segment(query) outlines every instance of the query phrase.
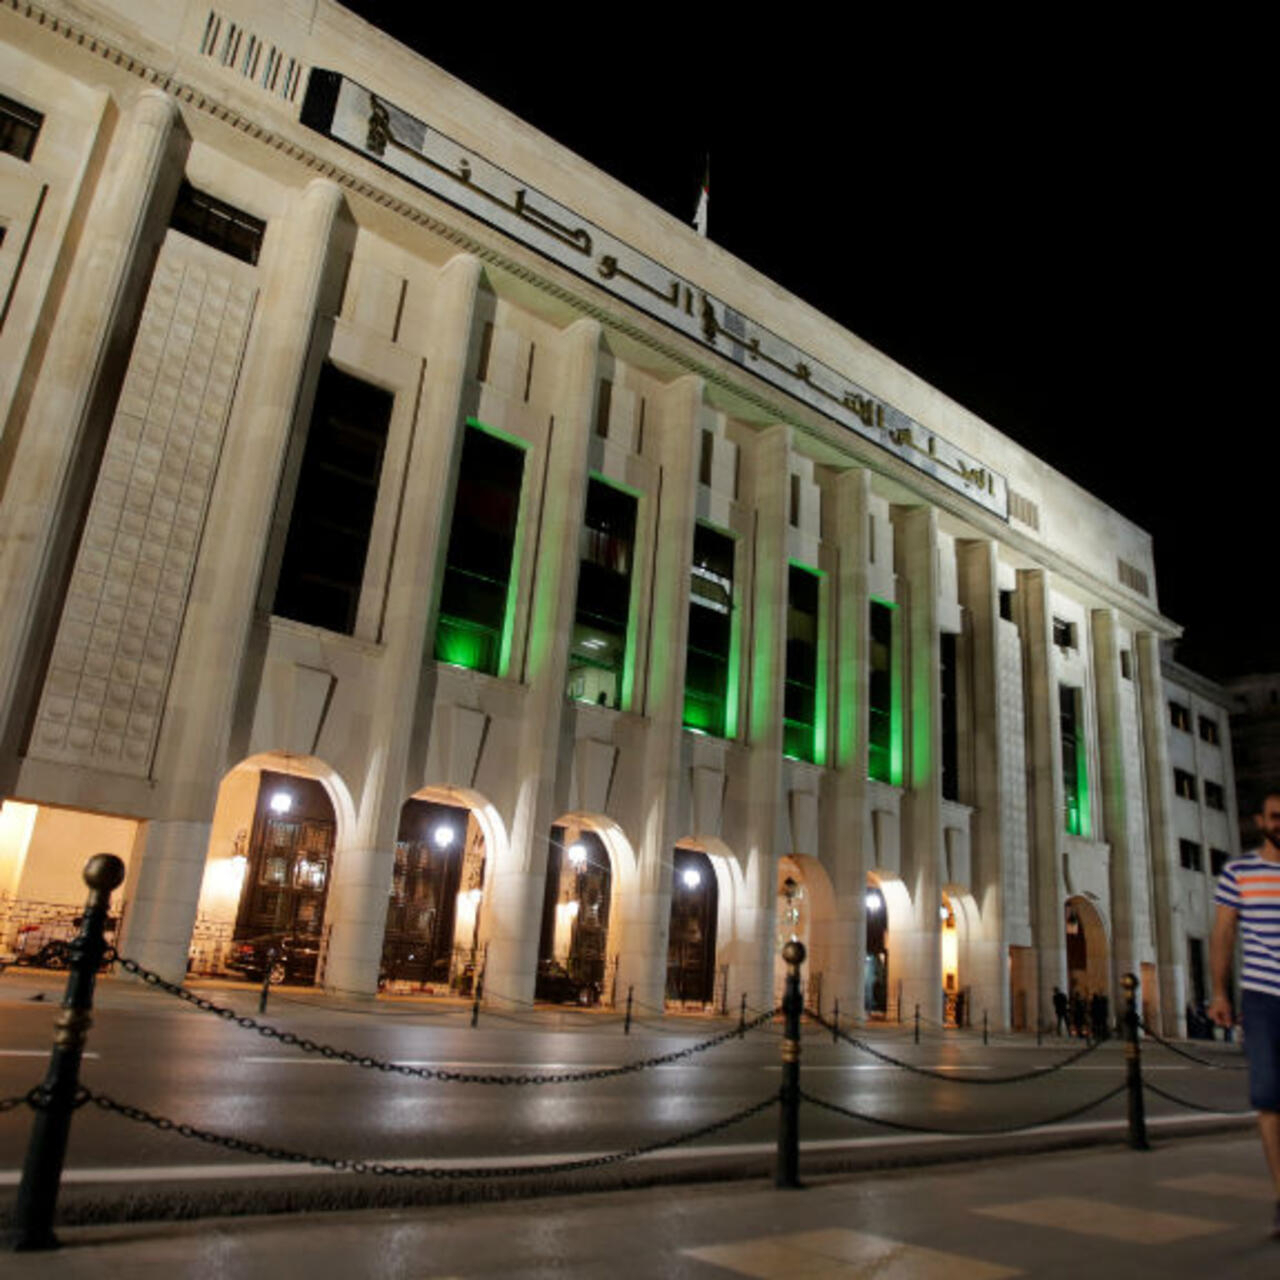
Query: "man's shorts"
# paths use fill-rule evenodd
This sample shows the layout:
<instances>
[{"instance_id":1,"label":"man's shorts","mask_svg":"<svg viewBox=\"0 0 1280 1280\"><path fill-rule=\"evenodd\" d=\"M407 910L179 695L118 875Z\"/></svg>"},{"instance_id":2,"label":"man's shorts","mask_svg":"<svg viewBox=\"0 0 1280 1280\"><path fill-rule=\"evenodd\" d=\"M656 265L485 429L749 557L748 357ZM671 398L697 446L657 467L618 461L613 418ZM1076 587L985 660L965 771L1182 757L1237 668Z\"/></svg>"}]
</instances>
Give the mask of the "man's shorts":
<instances>
[{"instance_id":1,"label":"man's shorts","mask_svg":"<svg viewBox=\"0 0 1280 1280\"><path fill-rule=\"evenodd\" d=\"M1252 1107L1257 1110L1280 1112L1280 996L1245 989L1242 993L1242 1008L1246 1052L1249 1064L1250 1100Z\"/></svg>"}]
</instances>

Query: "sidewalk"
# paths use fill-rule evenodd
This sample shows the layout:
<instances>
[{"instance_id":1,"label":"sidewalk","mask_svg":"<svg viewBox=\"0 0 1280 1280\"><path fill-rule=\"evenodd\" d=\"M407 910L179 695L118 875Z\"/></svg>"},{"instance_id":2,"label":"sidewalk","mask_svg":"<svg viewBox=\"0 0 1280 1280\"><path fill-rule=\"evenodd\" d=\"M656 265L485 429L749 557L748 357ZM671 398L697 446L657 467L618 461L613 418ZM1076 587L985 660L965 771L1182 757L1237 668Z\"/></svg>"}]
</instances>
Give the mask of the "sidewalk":
<instances>
[{"instance_id":1,"label":"sidewalk","mask_svg":"<svg viewBox=\"0 0 1280 1280\"><path fill-rule=\"evenodd\" d=\"M994 1280L1016 1276L1104 1279L1156 1276L1166 1280L1229 1280L1280 1275L1280 1242L1267 1238L1274 1202L1256 1137L1248 1135L1169 1141L1148 1154L1114 1149L984 1161L932 1171L882 1172L812 1182L804 1191L777 1191L763 1182L668 1188L463 1207L64 1229L60 1252L3 1256L3 1272L11 1280L48 1277L70 1280L114 1274L141 1280L226 1277L273 1280L292 1276L429 1280L681 1278L696 1280L749 1276L765 1280Z\"/></svg>"}]
</instances>

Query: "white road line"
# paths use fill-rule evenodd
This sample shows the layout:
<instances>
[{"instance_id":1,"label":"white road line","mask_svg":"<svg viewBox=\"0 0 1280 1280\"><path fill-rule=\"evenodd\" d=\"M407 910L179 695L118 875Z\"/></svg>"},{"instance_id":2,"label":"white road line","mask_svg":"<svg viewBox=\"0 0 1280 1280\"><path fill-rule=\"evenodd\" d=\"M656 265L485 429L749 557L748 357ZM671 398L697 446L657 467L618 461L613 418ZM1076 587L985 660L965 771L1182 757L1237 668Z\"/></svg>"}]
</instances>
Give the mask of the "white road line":
<instances>
[{"instance_id":1,"label":"white road line","mask_svg":"<svg viewBox=\"0 0 1280 1280\"><path fill-rule=\"evenodd\" d=\"M68 1168L63 1171L62 1182L75 1184L198 1181L320 1176L332 1176L335 1170L277 1162L195 1165ZM485 1156L436 1161L393 1157L369 1157L366 1162L447 1170L482 1168L491 1166L533 1168L545 1163L597 1158L600 1151L513 1155L500 1152ZM975 1135L960 1134L902 1135L808 1141L801 1143L802 1152L824 1152L882 1147L906 1147L937 1143L972 1142ZM776 1142L763 1142L675 1148L636 1157L640 1161L705 1159L711 1157L759 1155L776 1151ZM1073 1124L1065 1123L1006 1133L978 1135L1000 1143L1029 1136L1068 1133L1124 1131L1129 1123L1124 1119ZM1232 1113L1208 1113L1194 1116L1146 1117L1148 1130L1176 1124L1187 1127L1217 1123ZM0 1169L0 1187L18 1186L22 1172L16 1169Z\"/></svg>"},{"instance_id":2,"label":"white road line","mask_svg":"<svg viewBox=\"0 0 1280 1280\"><path fill-rule=\"evenodd\" d=\"M492 1071L498 1070L525 1073L544 1072L612 1070L623 1064L537 1063L538 1064L439 1060L413 1060L395 1059L393 1065L441 1070ZM352 1065L339 1058L328 1058L316 1056L262 1055L247 1055L240 1058L242 1063L332 1066L345 1066Z\"/></svg>"},{"instance_id":3,"label":"white road line","mask_svg":"<svg viewBox=\"0 0 1280 1280\"><path fill-rule=\"evenodd\" d=\"M0 1057L26 1057L47 1058L50 1054L50 1049L6 1049L0 1048ZM81 1055L85 1059L97 1059L101 1056L96 1052L86 1052Z\"/></svg>"}]
</instances>

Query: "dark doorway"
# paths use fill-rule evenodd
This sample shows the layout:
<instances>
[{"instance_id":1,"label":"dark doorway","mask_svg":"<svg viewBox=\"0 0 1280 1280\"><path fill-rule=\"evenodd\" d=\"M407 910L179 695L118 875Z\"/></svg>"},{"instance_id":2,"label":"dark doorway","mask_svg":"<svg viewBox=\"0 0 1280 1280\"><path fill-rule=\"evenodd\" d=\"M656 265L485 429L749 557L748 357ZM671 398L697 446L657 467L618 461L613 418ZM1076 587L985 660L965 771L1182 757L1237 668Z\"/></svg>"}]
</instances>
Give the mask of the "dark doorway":
<instances>
[{"instance_id":1,"label":"dark doorway","mask_svg":"<svg viewBox=\"0 0 1280 1280\"><path fill-rule=\"evenodd\" d=\"M887 909L883 896L877 888L871 887L865 893L866 936L864 987L864 1001L867 1014L888 1015L888 1001Z\"/></svg>"},{"instance_id":2,"label":"dark doorway","mask_svg":"<svg viewBox=\"0 0 1280 1280\"><path fill-rule=\"evenodd\" d=\"M320 938L331 872L336 827L332 805L323 786L317 780L263 770L260 775L248 860L235 931L236 940L275 935Z\"/></svg>"},{"instance_id":3,"label":"dark doorway","mask_svg":"<svg viewBox=\"0 0 1280 1280\"><path fill-rule=\"evenodd\" d=\"M535 998L560 1002L597 1003L603 994L607 967L607 948L611 885L611 864L600 836L583 828L566 847L564 826L553 827L548 859Z\"/></svg>"},{"instance_id":4,"label":"dark doorway","mask_svg":"<svg viewBox=\"0 0 1280 1280\"><path fill-rule=\"evenodd\" d=\"M702 851L678 848L674 852L666 989L666 998L671 1001L709 1003L714 999L718 887L714 869L708 856Z\"/></svg>"}]
</instances>

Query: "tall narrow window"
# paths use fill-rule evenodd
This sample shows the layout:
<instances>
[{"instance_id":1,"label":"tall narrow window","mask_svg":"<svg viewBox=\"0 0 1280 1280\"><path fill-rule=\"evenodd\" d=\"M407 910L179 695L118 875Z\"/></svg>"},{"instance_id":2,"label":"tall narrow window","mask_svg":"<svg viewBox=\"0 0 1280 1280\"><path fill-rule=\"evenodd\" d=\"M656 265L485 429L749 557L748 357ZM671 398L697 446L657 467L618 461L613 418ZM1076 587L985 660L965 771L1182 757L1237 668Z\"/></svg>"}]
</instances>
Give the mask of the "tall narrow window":
<instances>
[{"instance_id":1,"label":"tall narrow window","mask_svg":"<svg viewBox=\"0 0 1280 1280\"><path fill-rule=\"evenodd\" d=\"M1085 745L1083 732L1082 693L1080 689L1065 685L1059 685L1060 731L1062 758L1065 829L1072 835L1088 836L1090 832Z\"/></svg>"},{"instance_id":2,"label":"tall narrow window","mask_svg":"<svg viewBox=\"0 0 1280 1280\"><path fill-rule=\"evenodd\" d=\"M392 393L345 373L327 362L322 369L293 503L290 523L273 608L274 614L348 634L354 631L393 401Z\"/></svg>"},{"instance_id":3,"label":"tall narrow window","mask_svg":"<svg viewBox=\"0 0 1280 1280\"><path fill-rule=\"evenodd\" d=\"M941 785L943 799L959 801L957 670L957 638L954 634L943 632L940 637L941 669L941 738L942 742Z\"/></svg>"},{"instance_id":4,"label":"tall narrow window","mask_svg":"<svg viewBox=\"0 0 1280 1280\"><path fill-rule=\"evenodd\" d=\"M0 151L10 154L23 161L30 161L43 123L43 114L0 93Z\"/></svg>"},{"instance_id":5,"label":"tall narrow window","mask_svg":"<svg viewBox=\"0 0 1280 1280\"><path fill-rule=\"evenodd\" d=\"M503 674L509 653L513 610L512 578L524 461L524 450L474 425L465 430L443 582L435 646L437 660L494 675Z\"/></svg>"},{"instance_id":6,"label":"tall narrow window","mask_svg":"<svg viewBox=\"0 0 1280 1280\"><path fill-rule=\"evenodd\" d=\"M820 760L819 728L822 709L819 692L819 620L820 578L815 572L796 565L789 567L784 712L784 754L793 758L812 762Z\"/></svg>"},{"instance_id":7,"label":"tall narrow window","mask_svg":"<svg viewBox=\"0 0 1280 1280\"><path fill-rule=\"evenodd\" d=\"M893 606L873 600L870 606L869 736L869 774L872 779L893 785L902 785L901 713L894 653L894 619Z\"/></svg>"},{"instance_id":8,"label":"tall narrow window","mask_svg":"<svg viewBox=\"0 0 1280 1280\"><path fill-rule=\"evenodd\" d=\"M695 526L689 610L689 622L684 709L684 725L718 737L732 736L730 708L733 670L733 595L734 543L731 537L700 523Z\"/></svg>"},{"instance_id":9,"label":"tall narrow window","mask_svg":"<svg viewBox=\"0 0 1280 1280\"><path fill-rule=\"evenodd\" d=\"M580 566L573 632L568 664L568 694L573 698L616 708L623 706L627 695L630 601L637 508L637 498L594 477L589 479L583 527L580 538Z\"/></svg>"}]
</instances>

